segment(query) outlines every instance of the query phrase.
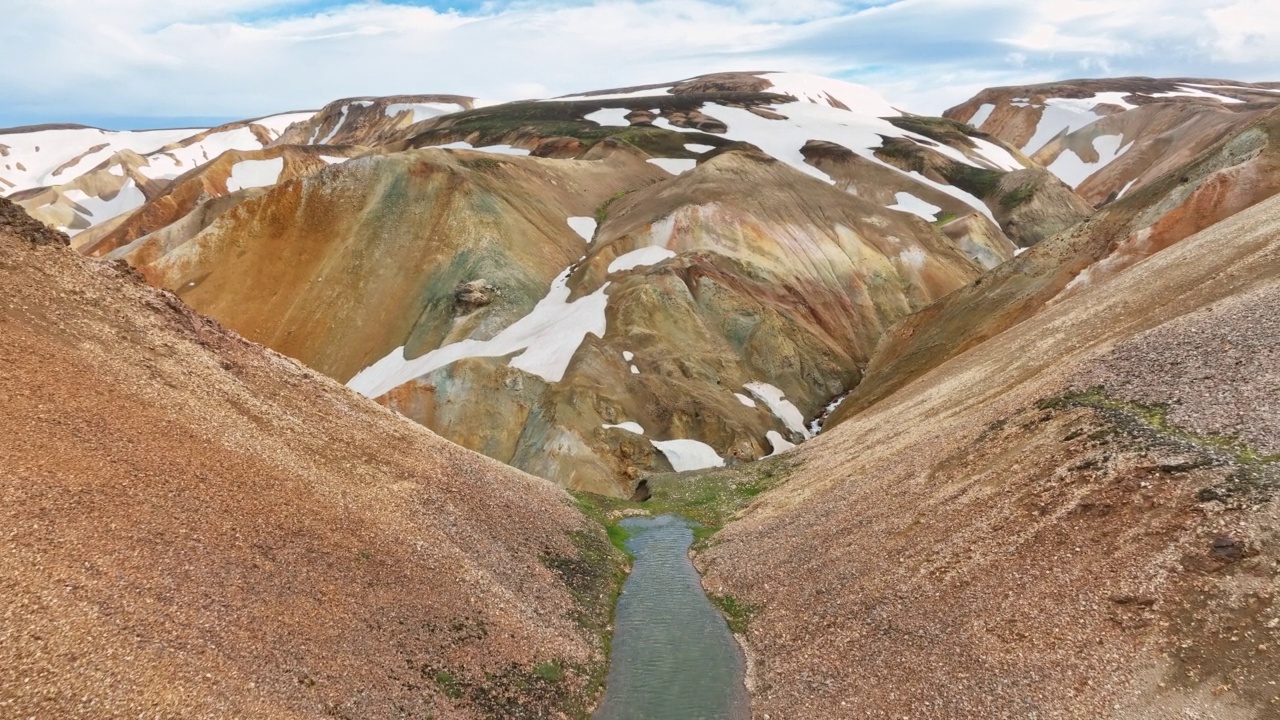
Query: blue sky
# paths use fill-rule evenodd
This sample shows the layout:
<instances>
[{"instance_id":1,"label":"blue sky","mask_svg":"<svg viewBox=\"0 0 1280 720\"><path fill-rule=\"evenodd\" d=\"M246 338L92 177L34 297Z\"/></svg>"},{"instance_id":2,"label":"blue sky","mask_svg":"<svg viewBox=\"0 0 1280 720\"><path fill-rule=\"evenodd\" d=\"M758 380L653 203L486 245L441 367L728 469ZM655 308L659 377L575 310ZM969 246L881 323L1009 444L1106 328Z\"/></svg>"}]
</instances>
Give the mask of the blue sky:
<instances>
[{"instance_id":1,"label":"blue sky","mask_svg":"<svg viewBox=\"0 0 1280 720\"><path fill-rule=\"evenodd\" d=\"M1071 78L1126 75L1223 77L1242 80L1280 80L1280 15L1273 0L1051 0L616 0L383 2L323 0L9 0L0 34L0 126L48 122L78 122L116 128L200 124L317 107L340 97L405 93L451 93L503 100L673 80L702 73L735 69L805 71L869 84L904 109L935 114L986 87Z\"/></svg>"}]
</instances>

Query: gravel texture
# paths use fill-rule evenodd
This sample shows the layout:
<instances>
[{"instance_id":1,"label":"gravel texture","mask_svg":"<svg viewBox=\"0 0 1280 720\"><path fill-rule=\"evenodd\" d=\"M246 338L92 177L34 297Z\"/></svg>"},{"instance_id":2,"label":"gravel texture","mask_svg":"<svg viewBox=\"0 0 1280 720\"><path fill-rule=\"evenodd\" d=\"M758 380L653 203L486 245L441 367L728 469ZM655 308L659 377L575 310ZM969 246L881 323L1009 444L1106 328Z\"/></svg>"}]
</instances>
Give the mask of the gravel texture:
<instances>
[{"instance_id":1,"label":"gravel texture","mask_svg":"<svg viewBox=\"0 0 1280 720\"><path fill-rule=\"evenodd\" d=\"M603 661L597 639L576 621L581 610L569 586L583 536L608 546L599 528L589 529L563 490L457 447L292 361L241 339L113 264L79 258L66 248L13 235L12 205L0 204L0 319L0 717L436 717L553 717L595 693L587 675ZM534 680L536 664L555 662L565 670L555 683Z\"/></svg>"},{"instance_id":2,"label":"gravel texture","mask_svg":"<svg viewBox=\"0 0 1280 720\"><path fill-rule=\"evenodd\" d=\"M707 588L757 608L745 637L753 662L753 712L759 718L1280 718L1280 507L1275 484L1262 483L1245 499L1205 500L1200 492L1249 470L1145 424L1140 412L1067 402L1066 393L1111 372L1124 392L1181 387L1178 374L1141 359L1158 348L1217 348L1221 333L1239 353L1213 365L1215 395L1247 399L1267 372L1275 293L1280 286L1280 199L1276 197L1186 240L949 360L795 452L801 467L787 483L763 494L698 557ZM1269 427L1247 405L1236 418L1241 435L1267 440ZM1187 403L1190 418L1212 419L1214 405ZM1240 374L1216 370L1240 359ZM1252 329L1270 340L1243 342Z\"/></svg>"}]
</instances>

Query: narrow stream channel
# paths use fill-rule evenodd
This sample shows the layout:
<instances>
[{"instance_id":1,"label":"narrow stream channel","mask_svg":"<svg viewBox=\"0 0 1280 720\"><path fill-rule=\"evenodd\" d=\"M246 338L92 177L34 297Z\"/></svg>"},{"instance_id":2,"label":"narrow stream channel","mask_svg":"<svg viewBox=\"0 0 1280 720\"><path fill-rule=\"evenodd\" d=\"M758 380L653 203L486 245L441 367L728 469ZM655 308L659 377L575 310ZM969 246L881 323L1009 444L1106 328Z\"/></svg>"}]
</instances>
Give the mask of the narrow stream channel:
<instances>
[{"instance_id":1,"label":"narrow stream channel","mask_svg":"<svg viewBox=\"0 0 1280 720\"><path fill-rule=\"evenodd\" d=\"M654 518L628 518L619 523L631 533L625 545L635 558L631 575L626 580L616 608L615 626L605 696L593 720L732 720L749 717L749 699L744 685L745 667L742 654L726 623L705 594L687 552L693 538L689 524L680 517L665 515Z\"/></svg>"}]
</instances>

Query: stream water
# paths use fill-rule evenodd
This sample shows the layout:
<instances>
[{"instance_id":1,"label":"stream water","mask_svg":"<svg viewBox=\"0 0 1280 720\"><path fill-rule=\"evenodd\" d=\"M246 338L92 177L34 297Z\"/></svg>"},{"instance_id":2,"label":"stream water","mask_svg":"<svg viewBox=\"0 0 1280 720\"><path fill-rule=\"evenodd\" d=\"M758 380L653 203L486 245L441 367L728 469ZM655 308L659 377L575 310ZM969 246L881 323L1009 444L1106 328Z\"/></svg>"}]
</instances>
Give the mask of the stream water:
<instances>
[{"instance_id":1,"label":"stream water","mask_svg":"<svg viewBox=\"0 0 1280 720\"><path fill-rule=\"evenodd\" d=\"M618 601L605 696L593 720L732 720L749 717L749 700L744 684L745 668L742 653L723 618L707 598L687 553L693 537L689 524L680 517L665 515L654 518L628 518L619 523L632 534L625 544L636 560Z\"/></svg>"}]
</instances>

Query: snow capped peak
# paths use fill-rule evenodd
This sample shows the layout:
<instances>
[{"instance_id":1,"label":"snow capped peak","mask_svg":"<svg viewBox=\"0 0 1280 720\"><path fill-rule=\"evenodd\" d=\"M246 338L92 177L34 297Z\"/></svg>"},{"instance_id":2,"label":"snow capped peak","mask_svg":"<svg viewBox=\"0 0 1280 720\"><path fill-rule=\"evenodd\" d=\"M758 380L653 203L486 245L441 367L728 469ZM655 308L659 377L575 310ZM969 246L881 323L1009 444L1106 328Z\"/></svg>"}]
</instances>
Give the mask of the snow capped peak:
<instances>
[{"instance_id":1,"label":"snow capped peak","mask_svg":"<svg viewBox=\"0 0 1280 720\"><path fill-rule=\"evenodd\" d=\"M805 73L766 73L758 76L771 82L773 86L769 91L794 97L799 101L830 106L876 117L897 116L902 114L875 91L865 86L840 80Z\"/></svg>"}]
</instances>

